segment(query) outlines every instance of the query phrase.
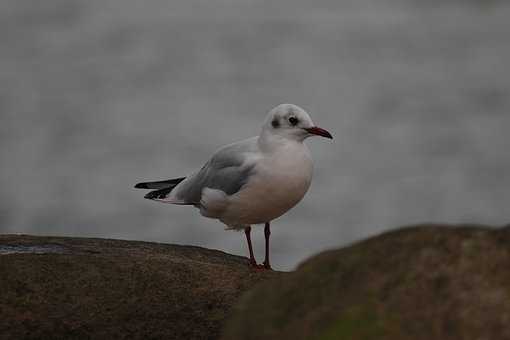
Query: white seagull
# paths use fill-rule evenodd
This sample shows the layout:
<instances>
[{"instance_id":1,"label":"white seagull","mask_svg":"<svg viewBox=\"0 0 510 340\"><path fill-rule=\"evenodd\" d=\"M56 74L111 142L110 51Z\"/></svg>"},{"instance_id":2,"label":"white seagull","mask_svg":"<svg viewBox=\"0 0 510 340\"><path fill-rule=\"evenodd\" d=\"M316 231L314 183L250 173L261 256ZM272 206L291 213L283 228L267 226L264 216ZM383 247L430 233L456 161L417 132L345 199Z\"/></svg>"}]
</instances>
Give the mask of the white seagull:
<instances>
[{"instance_id":1,"label":"white seagull","mask_svg":"<svg viewBox=\"0 0 510 340\"><path fill-rule=\"evenodd\" d=\"M257 268L271 269L269 255L270 222L279 217L293 207L303 198L311 183L313 164L309 150L303 142L308 137L315 135L333 139L329 132L315 125L306 111L294 104L281 104L272 109L268 114L259 137L258 136L221 147L202 168L189 176L161 181L137 183L134 188L155 189L144 196L145 198L160 202L181 205L192 205L199 209L203 216L217 219L227 225L227 229L244 230L248 245L251 265ZM250 235L253 224L265 224L265 259L262 265L257 265L253 252Z\"/></svg>"}]
</instances>

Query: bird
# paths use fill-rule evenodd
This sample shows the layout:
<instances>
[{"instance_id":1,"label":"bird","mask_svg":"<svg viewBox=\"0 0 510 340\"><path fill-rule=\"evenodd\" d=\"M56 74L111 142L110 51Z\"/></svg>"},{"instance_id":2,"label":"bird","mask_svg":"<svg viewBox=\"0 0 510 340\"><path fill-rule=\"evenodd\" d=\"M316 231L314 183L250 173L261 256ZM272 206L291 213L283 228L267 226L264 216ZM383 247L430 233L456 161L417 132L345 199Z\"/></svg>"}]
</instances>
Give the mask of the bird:
<instances>
[{"instance_id":1,"label":"bird","mask_svg":"<svg viewBox=\"0 0 510 340\"><path fill-rule=\"evenodd\" d=\"M332 135L326 130L315 125L307 112L299 106L291 104L280 104L268 112L259 135L254 137L224 146L216 151L203 167L188 176L159 181L140 182L134 186L140 189L152 189L144 197L150 200L177 205L187 205L197 207L201 215L218 220L225 224L227 229L244 231L248 246L249 264L255 268L272 270L269 255L269 243L271 222L284 214L302 200L310 186L313 172L313 162L308 148L304 142L308 137L317 136L333 139ZM265 246L265 258L262 264L258 265L254 256L251 238L252 225L264 224Z\"/></svg>"}]
</instances>

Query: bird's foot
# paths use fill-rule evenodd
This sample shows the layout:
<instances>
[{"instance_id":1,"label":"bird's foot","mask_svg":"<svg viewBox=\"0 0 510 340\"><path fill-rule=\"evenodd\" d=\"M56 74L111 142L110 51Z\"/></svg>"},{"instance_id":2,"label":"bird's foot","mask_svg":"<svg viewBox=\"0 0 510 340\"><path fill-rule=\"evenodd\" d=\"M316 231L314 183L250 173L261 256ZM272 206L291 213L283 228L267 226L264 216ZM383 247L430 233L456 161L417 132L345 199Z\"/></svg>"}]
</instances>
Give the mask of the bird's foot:
<instances>
[{"instance_id":1,"label":"bird's foot","mask_svg":"<svg viewBox=\"0 0 510 340\"><path fill-rule=\"evenodd\" d=\"M272 267L271 267L269 262L265 261L264 261L262 265L264 269L268 270L272 270Z\"/></svg>"},{"instance_id":2,"label":"bird's foot","mask_svg":"<svg viewBox=\"0 0 510 340\"><path fill-rule=\"evenodd\" d=\"M249 260L249 266L254 269L259 270L263 270L268 269L264 266L266 265L261 264L257 264L255 260Z\"/></svg>"},{"instance_id":3,"label":"bird's foot","mask_svg":"<svg viewBox=\"0 0 510 340\"><path fill-rule=\"evenodd\" d=\"M260 266L257 263L254 259L250 259L249 262L249 266L254 268L258 268Z\"/></svg>"}]
</instances>

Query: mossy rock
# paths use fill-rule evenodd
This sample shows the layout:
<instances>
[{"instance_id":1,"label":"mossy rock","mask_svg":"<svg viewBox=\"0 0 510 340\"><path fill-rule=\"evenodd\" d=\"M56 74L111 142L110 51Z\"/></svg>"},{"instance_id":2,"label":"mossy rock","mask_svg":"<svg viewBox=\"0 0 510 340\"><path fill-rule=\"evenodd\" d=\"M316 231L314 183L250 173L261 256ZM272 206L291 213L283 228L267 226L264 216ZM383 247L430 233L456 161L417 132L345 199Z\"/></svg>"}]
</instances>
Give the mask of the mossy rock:
<instances>
[{"instance_id":1,"label":"mossy rock","mask_svg":"<svg viewBox=\"0 0 510 340\"><path fill-rule=\"evenodd\" d=\"M197 247L117 240L0 235L0 339L217 339L222 325L232 305L241 293L252 287L255 283L279 275L275 272L256 271L248 267L248 259L216 251Z\"/></svg>"},{"instance_id":2,"label":"mossy rock","mask_svg":"<svg viewBox=\"0 0 510 340\"><path fill-rule=\"evenodd\" d=\"M295 272L264 283L245 294L233 310L232 316L223 332L223 340L254 339L370 340L375 339L407 340L418 339L510 339L510 228L492 228L480 226L457 226L423 225L390 232L342 249L325 252L303 263Z\"/></svg>"}]
</instances>

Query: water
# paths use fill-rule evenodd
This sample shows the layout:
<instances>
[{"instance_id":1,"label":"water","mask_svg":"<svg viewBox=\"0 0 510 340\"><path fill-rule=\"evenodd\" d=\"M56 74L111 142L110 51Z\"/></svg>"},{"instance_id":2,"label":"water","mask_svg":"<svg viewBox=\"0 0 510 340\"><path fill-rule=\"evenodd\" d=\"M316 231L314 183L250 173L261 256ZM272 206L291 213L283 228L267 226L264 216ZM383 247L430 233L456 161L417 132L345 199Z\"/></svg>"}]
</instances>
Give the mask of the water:
<instances>
[{"instance_id":1,"label":"water","mask_svg":"<svg viewBox=\"0 0 510 340\"><path fill-rule=\"evenodd\" d=\"M0 233L109 237L197 245L246 255L244 234L224 230L219 222L203 218L192 208L169 206L142 199L143 193L132 188L137 181L178 177L200 167L218 146L257 134L267 111L279 103L290 102L308 109L316 123L334 133L334 143L317 138L308 141L317 166L311 189L299 206L273 223L272 250L274 268L290 269L305 258L324 249L341 246L397 226L420 222L479 223L498 225L509 223L510 167L508 128L510 124L510 38L510 5L503 1L449 1L433 2L386 0L296 2L216 1L53 0L3 1L0 5L0 185ZM260 261L263 253L263 232L258 227L253 238Z\"/></svg>"}]
</instances>

